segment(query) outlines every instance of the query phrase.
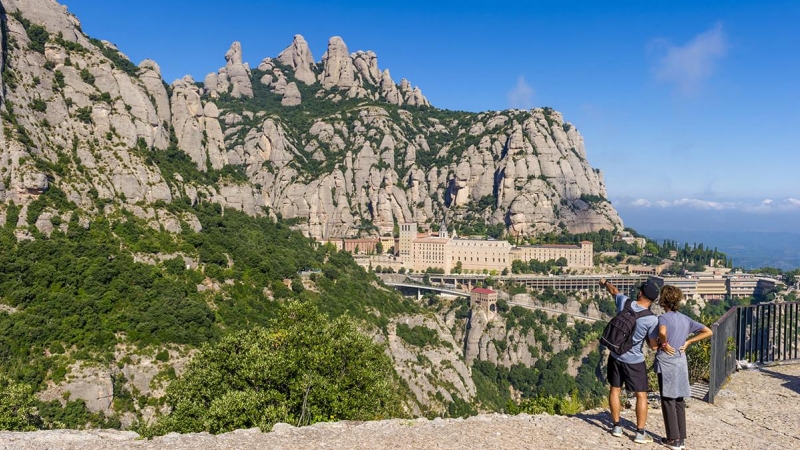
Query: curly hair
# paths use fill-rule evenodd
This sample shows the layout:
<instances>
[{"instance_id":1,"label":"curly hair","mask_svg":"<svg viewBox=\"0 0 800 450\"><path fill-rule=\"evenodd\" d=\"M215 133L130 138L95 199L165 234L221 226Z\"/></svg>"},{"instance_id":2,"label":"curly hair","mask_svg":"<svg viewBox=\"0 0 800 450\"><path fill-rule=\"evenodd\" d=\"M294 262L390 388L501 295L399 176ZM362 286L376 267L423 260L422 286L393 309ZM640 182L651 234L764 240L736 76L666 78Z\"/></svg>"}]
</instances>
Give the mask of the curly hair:
<instances>
[{"instance_id":1,"label":"curly hair","mask_svg":"<svg viewBox=\"0 0 800 450\"><path fill-rule=\"evenodd\" d=\"M675 286L671 285L664 285L660 292L660 303L662 307L666 310L671 311L677 311L682 300L683 296L681 289Z\"/></svg>"}]
</instances>

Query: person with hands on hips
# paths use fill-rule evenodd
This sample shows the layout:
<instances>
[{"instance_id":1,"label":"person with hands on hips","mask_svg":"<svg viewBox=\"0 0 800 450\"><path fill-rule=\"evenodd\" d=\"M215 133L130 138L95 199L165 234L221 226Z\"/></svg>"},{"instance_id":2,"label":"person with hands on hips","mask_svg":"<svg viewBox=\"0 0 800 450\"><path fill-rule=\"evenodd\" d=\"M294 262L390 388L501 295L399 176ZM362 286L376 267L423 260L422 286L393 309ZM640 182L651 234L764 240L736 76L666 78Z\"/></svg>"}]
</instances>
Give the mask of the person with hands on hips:
<instances>
[{"instance_id":1,"label":"person with hands on hips","mask_svg":"<svg viewBox=\"0 0 800 450\"><path fill-rule=\"evenodd\" d=\"M691 396L687 362L685 351L693 343L709 338L714 333L708 327L679 312L680 304L683 298L682 292L677 286L665 285L660 292L660 304L665 311L658 319L658 330L649 337L657 338L658 348L655 360L655 365L661 398L661 408L666 430L666 438L662 443L672 450L685 449L686 430L685 407L685 398Z\"/></svg>"}]
</instances>

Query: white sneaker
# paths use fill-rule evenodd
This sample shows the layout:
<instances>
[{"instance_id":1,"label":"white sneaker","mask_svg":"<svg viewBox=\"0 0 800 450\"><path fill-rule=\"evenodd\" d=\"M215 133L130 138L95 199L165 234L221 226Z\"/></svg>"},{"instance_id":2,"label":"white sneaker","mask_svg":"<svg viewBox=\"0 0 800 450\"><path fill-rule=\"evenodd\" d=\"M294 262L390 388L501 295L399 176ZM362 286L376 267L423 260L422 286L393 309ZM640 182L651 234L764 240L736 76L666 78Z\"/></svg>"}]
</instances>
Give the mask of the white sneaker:
<instances>
[{"instance_id":1,"label":"white sneaker","mask_svg":"<svg viewBox=\"0 0 800 450\"><path fill-rule=\"evenodd\" d=\"M639 444L643 444L652 443L653 439L647 432L643 430L642 432L637 432L637 433L634 438L634 442Z\"/></svg>"}]
</instances>

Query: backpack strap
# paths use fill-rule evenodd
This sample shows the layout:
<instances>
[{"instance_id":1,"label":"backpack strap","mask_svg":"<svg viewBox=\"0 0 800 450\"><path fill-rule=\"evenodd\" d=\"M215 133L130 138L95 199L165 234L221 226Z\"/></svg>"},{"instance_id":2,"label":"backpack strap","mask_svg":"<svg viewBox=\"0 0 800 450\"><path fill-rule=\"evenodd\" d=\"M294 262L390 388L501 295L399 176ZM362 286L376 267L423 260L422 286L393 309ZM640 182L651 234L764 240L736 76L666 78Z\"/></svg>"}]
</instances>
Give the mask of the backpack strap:
<instances>
[{"instance_id":1,"label":"backpack strap","mask_svg":"<svg viewBox=\"0 0 800 450\"><path fill-rule=\"evenodd\" d=\"M632 305L634 300L629 298L624 305L623 310L629 310L635 315L637 320L642 317L653 315L653 312L649 308L645 308L644 310L636 312L637 311L633 311Z\"/></svg>"},{"instance_id":2,"label":"backpack strap","mask_svg":"<svg viewBox=\"0 0 800 450\"><path fill-rule=\"evenodd\" d=\"M640 318L648 316L654 315L652 311L648 308L643 309L645 310L634 312L637 322ZM645 341L648 337L646 334L641 341L633 342L633 348ZM626 308L630 308L632 311L632 306L633 300L629 299L625 306Z\"/></svg>"},{"instance_id":3,"label":"backpack strap","mask_svg":"<svg viewBox=\"0 0 800 450\"><path fill-rule=\"evenodd\" d=\"M633 312L632 307L633 299L628 298L625 303L622 310L629 310L632 312ZM638 313L633 313L636 314Z\"/></svg>"}]
</instances>

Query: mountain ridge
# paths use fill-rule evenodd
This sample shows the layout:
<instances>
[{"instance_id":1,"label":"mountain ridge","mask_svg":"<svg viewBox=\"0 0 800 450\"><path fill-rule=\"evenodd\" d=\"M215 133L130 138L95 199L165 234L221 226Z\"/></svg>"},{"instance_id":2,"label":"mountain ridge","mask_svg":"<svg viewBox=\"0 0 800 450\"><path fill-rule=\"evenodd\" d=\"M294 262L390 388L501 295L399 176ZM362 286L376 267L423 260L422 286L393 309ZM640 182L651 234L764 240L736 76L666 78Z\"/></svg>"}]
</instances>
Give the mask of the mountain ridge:
<instances>
[{"instance_id":1,"label":"mountain ridge","mask_svg":"<svg viewBox=\"0 0 800 450\"><path fill-rule=\"evenodd\" d=\"M242 45L235 41L225 56L226 66L208 74L201 84L188 75L166 86L157 63L148 59L135 66L111 43L90 38L81 31L79 21L58 3L48 0L6 0L6 43L3 62L4 150L0 158L0 201L27 204L31 195L55 183L75 205L90 211L99 200L112 210L127 209L144 218L142 207L183 198L192 203L203 199L247 212L294 219L298 229L317 239L392 232L395 223L413 221L429 226L447 219L449 224L474 219L502 225L507 234L526 236L557 230L581 232L623 228L621 219L607 200L601 172L588 164L583 139L574 127L552 108L476 113L450 112L433 108L419 89L404 79L396 85L387 69L380 70L374 51L349 52L342 38L332 37L319 63L315 62L306 42L299 34L279 56L264 58L255 70L242 61ZM169 149L187 154L199 172L221 171L212 183L187 180L189 173L166 173L165 169L148 163L154 154ZM154 223L175 222L161 208L156 208ZM491 209L469 211L483 198L492 198Z\"/></svg>"}]
</instances>

